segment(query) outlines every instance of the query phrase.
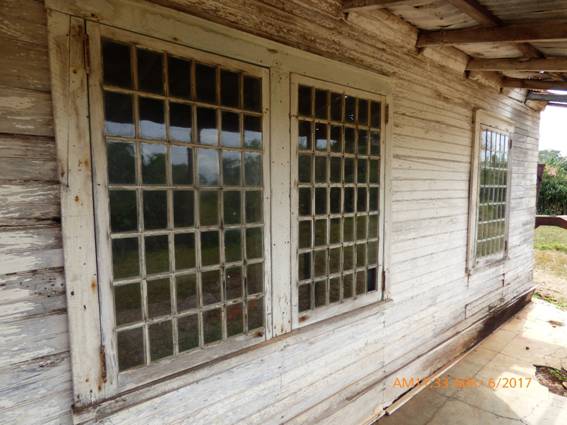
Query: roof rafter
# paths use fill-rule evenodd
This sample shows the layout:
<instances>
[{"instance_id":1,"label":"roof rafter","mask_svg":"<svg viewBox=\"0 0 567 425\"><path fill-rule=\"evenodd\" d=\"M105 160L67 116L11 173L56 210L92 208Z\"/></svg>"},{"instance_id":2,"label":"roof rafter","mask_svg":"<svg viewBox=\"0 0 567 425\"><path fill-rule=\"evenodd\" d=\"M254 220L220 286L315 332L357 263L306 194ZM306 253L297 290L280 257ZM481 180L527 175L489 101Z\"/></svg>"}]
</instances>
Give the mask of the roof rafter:
<instances>
[{"instance_id":1,"label":"roof rafter","mask_svg":"<svg viewBox=\"0 0 567 425\"><path fill-rule=\"evenodd\" d=\"M502 87L515 88L520 88L542 90L567 90L567 81L550 81L540 80L526 79L508 78L506 77L502 79Z\"/></svg>"},{"instance_id":2,"label":"roof rafter","mask_svg":"<svg viewBox=\"0 0 567 425\"><path fill-rule=\"evenodd\" d=\"M562 94L544 93L530 92L527 96L527 100L542 101L555 102L567 104L567 94Z\"/></svg>"},{"instance_id":3,"label":"roof rafter","mask_svg":"<svg viewBox=\"0 0 567 425\"><path fill-rule=\"evenodd\" d=\"M361 11L363 10L380 9L392 7L402 5L408 5L417 4L420 0L343 0L343 12Z\"/></svg>"},{"instance_id":4,"label":"roof rafter","mask_svg":"<svg viewBox=\"0 0 567 425\"><path fill-rule=\"evenodd\" d=\"M475 58L471 59L467 65L466 70L487 71L536 71L567 72L567 57L548 57L546 58L533 58L529 59L521 58L493 58L495 59Z\"/></svg>"}]
</instances>

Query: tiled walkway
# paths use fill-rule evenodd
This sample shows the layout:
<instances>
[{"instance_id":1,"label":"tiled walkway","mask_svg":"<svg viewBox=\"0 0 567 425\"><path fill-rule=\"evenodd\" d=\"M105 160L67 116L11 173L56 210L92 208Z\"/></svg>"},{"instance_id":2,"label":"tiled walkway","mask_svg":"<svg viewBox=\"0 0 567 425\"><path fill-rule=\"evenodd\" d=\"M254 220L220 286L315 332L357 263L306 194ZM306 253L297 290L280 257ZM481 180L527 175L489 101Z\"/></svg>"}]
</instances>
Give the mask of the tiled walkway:
<instances>
[{"instance_id":1,"label":"tiled walkway","mask_svg":"<svg viewBox=\"0 0 567 425\"><path fill-rule=\"evenodd\" d=\"M512 425L516 424L537 425L567 425L567 398L549 392L547 388L539 384L535 377L535 364L567 368L567 313L559 310L547 303L536 300L507 322L440 378L446 378L447 388L428 387L391 415L378 420L377 425ZM464 379L474 377L479 386L475 387L471 385L459 388L457 379ZM490 388L488 383L513 385L517 388Z\"/></svg>"}]
</instances>

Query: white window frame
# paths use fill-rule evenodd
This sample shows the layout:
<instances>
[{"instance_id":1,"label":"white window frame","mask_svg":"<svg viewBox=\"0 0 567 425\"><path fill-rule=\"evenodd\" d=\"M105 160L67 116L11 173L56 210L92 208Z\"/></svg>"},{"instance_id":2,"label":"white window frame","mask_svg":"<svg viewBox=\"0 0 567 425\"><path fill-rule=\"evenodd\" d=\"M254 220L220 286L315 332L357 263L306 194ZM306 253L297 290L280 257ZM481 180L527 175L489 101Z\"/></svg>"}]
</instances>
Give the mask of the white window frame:
<instances>
[{"instance_id":1,"label":"white window frame","mask_svg":"<svg viewBox=\"0 0 567 425\"><path fill-rule=\"evenodd\" d=\"M291 139L292 165L291 169L293 189L291 193L292 213L293 218L291 243L292 251L292 264L291 268L292 282L293 317L293 327L298 328L381 301L383 297L383 280L382 271L384 246L383 242L384 228L384 196L385 150L383 133L386 127L386 97L379 94L316 79L294 73L291 77ZM298 144L298 87L303 85L333 92L376 101L381 104L380 143L380 172L378 185L379 189L378 218L378 254L377 263L376 292L369 293L312 310L299 313L298 296L299 281L298 274L298 254L299 250L298 243L299 224L298 207L298 159L299 155ZM356 288L356 278L352 283ZM352 245L356 248L356 239Z\"/></svg>"},{"instance_id":2,"label":"white window frame","mask_svg":"<svg viewBox=\"0 0 567 425\"><path fill-rule=\"evenodd\" d=\"M154 38L157 43L168 42L186 52L190 49L215 55L269 69L269 89L265 90L268 97L270 146L269 166L265 169L269 184L264 189L270 197L269 217L265 217L270 236L269 254L264 261L270 266L271 288L266 289L266 304L271 296L270 314L266 314L266 338L283 335L298 327L296 309L297 300L292 291L292 225L293 221L291 201L292 186L291 93L291 75L296 74L307 75L311 78L383 96L387 122L382 137L384 165L383 205L381 226L382 240L380 285L383 290L382 299L389 300L389 237L391 183L390 179L392 118L392 85L390 80L374 72L319 56L153 4L128 0L108 0L103 3L62 0L46 0L56 139L61 186L62 220L74 403L74 420L80 422L91 420L100 408L107 412L146 400L164 392L187 385L245 362L256 348L216 354L196 367L194 360L181 363L165 361L149 373L148 366L144 367L145 376L125 380L118 379L112 357L116 347L108 336L107 309L114 306L100 301L105 297L103 261L97 264L95 236L100 231L95 225L94 204L99 182L93 185L93 155L98 155L96 137L89 129L89 113L98 113L89 109L89 99L100 87L88 87L93 72L97 73L95 59L97 38L90 28L94 22L128 32L133 38L135 33Z\"/></svg>"},{"instance_id":3,"label":"white window frame","mask_svg":"<svg viewBox=\"0 0 567 425\"><path fill-rule=\"evenodd\" d=\"M476 110L474 117L474 135L472 147L471 175L470 182L469 212L468 235L467 264L467 273L471 273L476 270L486 267L499 264L507 260L508 256L508 247L510 212L511 187L512 171L512 137L514 130L514 123L504 117L482 110ZM476 253L479 199L480 171L480 153L482 132L485 130L491 130L508 136L509 143L508 150L507 175L506 208L505 214L504 249L502 253L498 253L482 258L477 258Z\"/></svg>"}]
</instances>

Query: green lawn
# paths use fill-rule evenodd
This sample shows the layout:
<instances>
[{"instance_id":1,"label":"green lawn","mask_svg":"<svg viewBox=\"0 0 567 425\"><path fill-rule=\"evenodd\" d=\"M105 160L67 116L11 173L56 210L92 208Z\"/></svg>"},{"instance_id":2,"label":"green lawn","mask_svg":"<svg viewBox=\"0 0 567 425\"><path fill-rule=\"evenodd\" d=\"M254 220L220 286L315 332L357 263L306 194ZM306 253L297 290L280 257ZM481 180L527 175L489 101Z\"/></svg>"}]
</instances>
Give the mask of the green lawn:
<instances>
[{"instance_id":1,"label":"green lawn","mask_svg":"<svg viewBox=\"0 0 567 425\"><path fill-rule=\"evenodd\" d=\"M536 229L535 236L535 249L540 250L552 250L567 253L567 230L552 226L541 226Z\"/></svg>"},{"instance_id":2,"label":"green lawn","mask_svg":"<svg viewBox=\"0 0 567 425\"><path fill-rule=\"evenodd\" d=\"M538 286L536 293L536 297L552 303L563 309L567 309L567 230L556 227L548 226L541 226L535 230L535 239L534 243L535 251L535 263L534 278Z\"/></svg>"}]
</instances>

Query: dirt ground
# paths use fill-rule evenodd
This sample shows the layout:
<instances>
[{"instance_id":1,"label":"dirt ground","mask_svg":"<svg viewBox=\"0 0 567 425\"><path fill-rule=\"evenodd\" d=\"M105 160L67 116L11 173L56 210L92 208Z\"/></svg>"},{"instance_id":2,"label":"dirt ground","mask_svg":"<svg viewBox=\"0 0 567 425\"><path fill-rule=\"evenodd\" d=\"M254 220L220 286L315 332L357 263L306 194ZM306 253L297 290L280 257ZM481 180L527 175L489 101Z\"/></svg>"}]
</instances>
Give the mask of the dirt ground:
<instances>
[{"instance_id":1,"label":"dirt ground","mask_svg":"<svg viewBox=\"0 0 567 425\"><path fill-rule=\"evenodd\" d=\"M546 300L567 311L567 231L559 228L543 227L536 229L535 248L535 262L534 279L538 287L536 294L539 298Z\"/></svg>"}]
</instances>

